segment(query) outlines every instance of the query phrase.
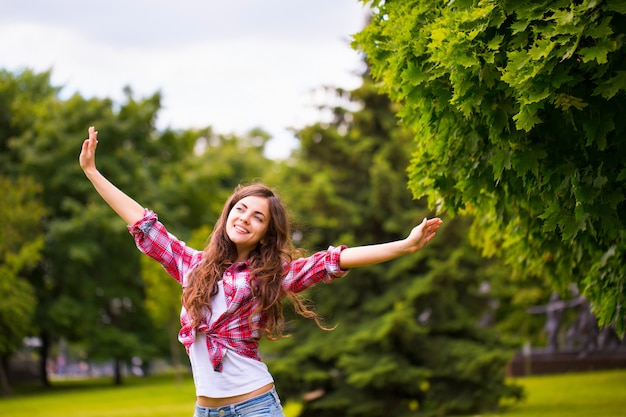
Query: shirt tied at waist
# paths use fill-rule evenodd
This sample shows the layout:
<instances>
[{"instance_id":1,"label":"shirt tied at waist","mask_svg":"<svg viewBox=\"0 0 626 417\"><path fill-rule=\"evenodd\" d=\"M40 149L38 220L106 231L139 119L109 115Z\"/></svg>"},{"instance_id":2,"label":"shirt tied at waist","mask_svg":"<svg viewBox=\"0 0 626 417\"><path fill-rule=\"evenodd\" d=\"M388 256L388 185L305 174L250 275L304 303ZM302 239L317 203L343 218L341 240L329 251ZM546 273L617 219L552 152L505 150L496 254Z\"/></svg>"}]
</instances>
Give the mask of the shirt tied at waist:
<instances>
[{"instance_id":1,"label":"shirt tied at waist","mask_svg":"<svg viewBox=\"0 0 626 417\"><path fill-rule=\"evenodd\" d=\"M215 372L222 372L223 361L227 351L229 349L242 356L261 361L258 352L258 339L246 340L239 338L230 337L223 335L218 332L212 331L205 325L199 327L197 331L206 333L206 344L210 361Z\"/></svg>"}]
</instances>

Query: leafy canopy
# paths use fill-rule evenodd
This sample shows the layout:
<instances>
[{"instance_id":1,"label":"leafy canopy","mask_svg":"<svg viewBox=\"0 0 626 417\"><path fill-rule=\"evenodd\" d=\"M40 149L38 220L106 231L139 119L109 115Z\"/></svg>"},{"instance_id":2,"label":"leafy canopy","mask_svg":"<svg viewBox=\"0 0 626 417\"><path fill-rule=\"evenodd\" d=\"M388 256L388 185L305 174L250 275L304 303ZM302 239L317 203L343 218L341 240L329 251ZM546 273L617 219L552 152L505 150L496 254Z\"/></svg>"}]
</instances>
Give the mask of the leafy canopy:
<instances>
[{"instance_id":1,"label":"leafy canopy","mask_svg":"<svg viewBox=\"0 0 626 417\"><path fill-rule=\"evenodd\" d=\"M542 276L560 290L575 282L592 303L602 325L613 324L622 335L626 327L626 244L624 233L626 222L626 168L624 163L626 123L626 51L623 44L626 27L626 3L618 0L548 1L483 0L437 1L416 0L398 1L363 1L374 9L369 26L355 36L354 46L363 50L383 91L403 106L397 115L416 137L409 172L411 189L416 196L428 196L430 203L451 214L470 212L476 217L471 235L487 256L497 254L512 265L517 276Z\"/></svg>"}]
</instances>

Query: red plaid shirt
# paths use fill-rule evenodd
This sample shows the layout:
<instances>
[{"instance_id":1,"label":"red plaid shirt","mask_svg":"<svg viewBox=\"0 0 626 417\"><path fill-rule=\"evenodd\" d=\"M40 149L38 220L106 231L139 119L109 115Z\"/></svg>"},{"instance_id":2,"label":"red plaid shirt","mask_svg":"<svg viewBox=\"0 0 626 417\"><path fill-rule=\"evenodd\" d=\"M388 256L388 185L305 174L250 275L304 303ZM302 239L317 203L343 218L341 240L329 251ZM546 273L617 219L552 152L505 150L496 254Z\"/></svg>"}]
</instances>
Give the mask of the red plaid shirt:
<instances>
[{"instance_id":1,"label":"red plaid shirt","mask_svg":"<svg viewBox=\"0 0 626 417\"><path fill-rule=\"evenodd\" d=\"M247 262L239 262L230 266L225 272L222 279L226 298L227 310L210 326L205 318L201 319L201 324L195 329L191 327L192 319L183 306L180 318L182 327L178 338L188 352L195 339L196 332L205 332L209 355L215 371L221 371L222 361L227 349L233 350L239 354L253 359L260 360L258 353L259 331L253 329L248 319L256 304L256 300L252 295L250 285L250 269ZM189 273L202 261L203 252L191 248L168 232L155 213L146 209L143 218L133 225L128 226L129 232L133 235L137 247L144 253L161 263L165 270L185 288ZM285 274L283 280L284 287L290 292L300 292L320 282L329 282L346 274L339 266L340 253L346 246L331 247L326 251L318 252L309 257L297 259L285 266ZM251 319L254 325L260 323L262 316L258 314Z\"/></svg>"}]
</instances>

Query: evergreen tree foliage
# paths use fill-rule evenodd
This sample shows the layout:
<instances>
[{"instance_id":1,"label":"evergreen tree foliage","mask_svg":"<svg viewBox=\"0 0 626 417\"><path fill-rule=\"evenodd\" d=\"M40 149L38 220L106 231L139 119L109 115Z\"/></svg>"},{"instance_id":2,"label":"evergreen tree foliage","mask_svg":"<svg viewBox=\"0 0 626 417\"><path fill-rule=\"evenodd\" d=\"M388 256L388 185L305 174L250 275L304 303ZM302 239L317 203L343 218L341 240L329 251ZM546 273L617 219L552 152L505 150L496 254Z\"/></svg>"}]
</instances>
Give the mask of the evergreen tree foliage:
<instances>
[{"instance_id":1,"label":"evergreen tree foliage","mask_svg":"<svg viewBox=\"0 0 626 417\"><path fill-rule=\"evenodd\" d=\"M505 365L512 353L493 331L479 326L480 317L488 311L488 295L480 291L480 283L490 278L486 262L467 243L467 223L460 219L445 222L437 237L415 256L401 258L392 262L352 271L346 277L327 285L318 285L309 294L318 312L334 330L322 331L312 323L294 317L290 327L292 338L262 346L282 396L286 398L306 396L302 416L359 416L363 417L433 415L477 412L497 407L500 398L519 395L518 388L506 385L504 375ZM283 194L298 221L297 235L302 235L301 246L316 250L339 244L355 245L400 239L424 217L433 215L423 201L414 201L407 187L406 168L409 162L410 137L397 126L392 106L386 97L376 93L374 86L366 73L363 86L353 91L336 90L346 103L333 108L334 120L327 124L316 124L300 131L301 147L278 176L284 177Z\"/></svg>"},{"instance_id":2,"label":"evergreen tree foliage","mask_svg":"<svg viewBox=\"0 0 626 417\"><path fill-rule=\"evenodd\" d=\"M622 335L626 329L626 192L626 119L622 116L626 108L626 2L619 0L558 1L472 0L442 1L418 0L388 1L363 1L374 10L370 24L355 37L355 46L365 51L374 77L393 101L403 104L398 114L404 126L413 132L415 139L410 166L410 188L416 196L428 196L430 203L451 214L470 212L476 217L471 235L486 255L501 255L519 276L540 276L550 281L557 290L565 290L573 281L591 302L601 324L615 326Z\"/></svg>"}]
</instances>

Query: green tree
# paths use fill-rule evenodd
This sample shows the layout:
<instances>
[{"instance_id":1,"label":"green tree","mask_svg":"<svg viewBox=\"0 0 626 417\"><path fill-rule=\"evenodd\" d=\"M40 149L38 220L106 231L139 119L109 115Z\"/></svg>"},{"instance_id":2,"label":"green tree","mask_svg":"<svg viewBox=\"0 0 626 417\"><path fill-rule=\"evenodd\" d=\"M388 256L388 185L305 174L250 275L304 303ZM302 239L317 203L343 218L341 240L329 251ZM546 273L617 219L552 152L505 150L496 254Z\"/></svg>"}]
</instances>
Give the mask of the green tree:
<instances>
[{"instance_id":1,"label":"green tree","mask_svg":"<svg viewBox=\"0 0 626 417\"><path fill-rule=\"evenodd\" d=\"M283 397L296 397L308 392L306 398L320 397L305 403L302 416L381 416L438 415L478 411L496 407L500 398L518 394L517 388L506 386L504 378L505 364L512 353L491 330L479 327L479 319L489 311L486 294L480 292L481 282L491 277L486 261L467 244L467 225L460 219L444 223L436 239L416 255L387 263L353 271L345 278L332 283L315 287L309 294L317 310L335 330L327 333L317 329L313 323L290 317L292 338L262 346L268 357L280 355L269 363ZM353 91L337 90L347 103L332 109L336 120L328 124L316 124L300 131L301 147L281 172L283 195L296 216L301 246L315 250L326 248L328 244L360 244L393 240L403 237L414 224L431 213L422 201L414 201L406 185L410 137L398 127L389 99L377 93L371 80L365 74L363 86Z\"/></svg>"},{"instance_id":2,"label":"green tree","mask_svg":"<svg viewBox=\"0 0 626 417\"><path fill-rule=\"evenodd\" d=\"M132 152L134 146L151 145L148 136L161 101L158 94L141 101L134 100L129 89L126 103L116 107L110 100L86 100L77 95L62 101L58 95L60 88L50 86L49 72L37 74L27 70L14 75L3 71L0 78L0 141L3 161L0 171L6 175L26 173L43 186L41 195L48 214L42 221L46 236L41 261L28 278L36 293L36 316L30 334L38 334L42 341L40 370L43 384L48 384L46 364L51 345L61 337L74 342L84 342L92 357L113 358L119 363L129 359L131 355L149 355L143 347L153 345L149 334L152 329L143 308L143 290L137 255L132 256L133 246L123 229L114 226L113 214L96 204L77 164L77 157L86 127L97 122L117 134L110 142L121 144L115 155L103 158L103 169L121 170L130 187L138 188L133 181L142 172L141 158ZM112 329L122 333L119 344L106 343L111 339ZM108 345L112 350L108 356L103 351ZM126 169L130 166L137 168L129 173Z\"/></svg>"},{"instance_id":3,"label":"green tree","mask_svg":"<svg viewBox=\"0 0 626 417\"><path fill-rule=\"evenodd\" d=\"M626 329L626 239L626 169L623 156L626 152L626 119L622 116L626 107L626 50L623 43L626 30L626 3L616 0L571 2L546 0L527 2L504 0L480 1L373 1L363 1L374 9L371 21L355 38L355 46L365 52L376 80L393 101L403 104L398 115L404 126L415 134L410 171L410 187L416 197L428 196L430 203L451 214L469 212L475 217L471 236L487 255L501 255L519 276L541 276L561 291L574 281L591 302L601 324L615 326L622 335Z\"/></svg>"},{"instance_id":4,"label":"green tree","mask_svg":"<svg viewBox=\"0 0 626 417\"><path fill-rule=\"evenodd\" d=\"M33 288L26 279L25 274L39 262L41 249L43 245L43 232L40 221L46 212L39 198L41 188L30 179L22 177L15 180L0 176L0 232L0 312L0 394L10 394L9 383L4 365L8 356L20 348L28 333L35 310L35 297Z\"/></svg>"}]
</instances>

